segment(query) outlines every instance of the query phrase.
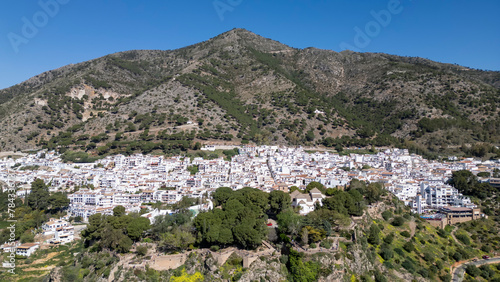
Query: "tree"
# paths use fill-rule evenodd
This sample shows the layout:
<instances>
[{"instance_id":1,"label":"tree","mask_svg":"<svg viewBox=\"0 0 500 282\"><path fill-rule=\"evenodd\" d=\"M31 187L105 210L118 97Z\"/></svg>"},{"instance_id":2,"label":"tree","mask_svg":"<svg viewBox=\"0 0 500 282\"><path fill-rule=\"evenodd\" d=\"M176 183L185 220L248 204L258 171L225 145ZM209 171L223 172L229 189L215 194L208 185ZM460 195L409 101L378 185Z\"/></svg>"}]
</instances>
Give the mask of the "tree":
<instances>
[{"instance_id":1,"label":"tree","mask_svg":"<svg viewBox=\"0 0 500 282\"><path fill-rule=\"evenodd\" d=\"M310 262L304 263L302 259L303 254L298 252L294 250L291 250L288 259L287 267L290 273L292 281L306 282L310 282L318 280L317 279L319 268L319 264L314 262Z\"/></svg>"},{"instance_id":2,"label":"tree","mask_svg":"<svg viewBox=\"0 0 500 282\"><path fill-rule=\"evenodd\" d=\"M404 250L405 250L410 253L414 251L415 249L415 247L411 241L407 242L403 245Z\"/></svg>"},{"instance_id":3,"label":"tree","mask_svg":"<svg viewBox=\"0 0 500 282\"><path fill-rule=\"evenodd\" d=\"M227 194L220 192L225 190L229 193L229 188L217 191L216 200L224 202L221 209L215 209L208 212L200 213L195 219L193 223L197 231L197 241L201 243L217 244L222 246L233 243L236 243L246 248L254 248L261 243L262 239L267 235L267 229L265 223L267 216L263 213L268 210L268 194L257 189L247 187Z\"/></svg>"},{"instance_id":4,"label":"tree","mask_svg":"<svg viewBox=\"0 0 500 282\"><path fill-rule=\"evenodd\" d=\"M102 245L106 248L117 251L121 253L125 253L129 251L133 243L131 239L123 233L123 231L118 229L114 229L110 226L108 226L103 230L102 239Z\"/></svg>"},{"instance_id":5,"label":"tree","mask_svg":"<svg viewBox=\"0 0 500 282\"><path fill-rule=\"evenodd\" d=\"M481 274L480 274L483 278L487 280L491 278L495 275L495 271L489 266L491 265L483 265L478 268L481 270ZM500 265L498 266L499 268L500 266Z\"/></svg>"},{"instance_id":6,"label":"tree","mask_svg":"<svg viewBox=\"0 0 500 282\"><path fill-rule=\"evenodd\" d=\"M481 272L475 265L467 265L466 268L466 273L471 276L474 277L480 276Z\"/></svg>"},{"instance_id":7,"label":"tree","mask_svg":"<svg viewBox=\"0 0 500 282\"><path fill-rule=\"evenodd\" d=\"M30 231L32 230L26 230L23 235L21 235L20 239L21 243L27 243L34 242L34 234Z\"/></svg>"},{"instance_id":8,"label":"tree","mask_svg":"<svg viewBox=\"0 0 500 282\"><path fill-rule=\"evenodd\" d=\"M257 230L253 228L252 224L246 222L242 222L233 229L233 234L236 242L242 246L246 248L254 248L260 245L264 237L262 233Z\"/></svg>"},{"instance_id":9,"label":"tree","mask_svg":"<svg viewBox=\"0 0 500 282\"><path fill-rule=\"evenodd\" d=\"M105 218L105 216L101 214L93 214L88 218L89 224L88 223L87 228L82 231L82 236L91 243L94 241L100 240L102 236L102 232L104 228L106 223Z\"/></svg>"},{"instance_id":10,"label":"tree","mask_svg":"<svg viewBox=\"0 0 500 282\"><path fill-rule=\"evenodd\" d=\"M360 190L350 190L348 193L349 197L346 198L346 202L345 203L347 208L350 215L359 216L363 215L364 205L364 200L362 194L358 191Z\"/></svg>"},{"instance_id":11,"label":"tree","mask_svg":"<svg viewBox=\"0 0 500 282\"><path fill-rule=\"evenodd\" d=\"M394 219L391 223L391 225L395 226L399 227L397 226L401 226L403 225L405 221L403 217L397 216L399 217L394 218Z\"/></svg>"},{"instance_id":12,"label":"tree","mask_svg":"<svg viewBox=\"0 0 500 282\"><path fill-rule=\"evenodd\" d=\"M384 192L382 185L383 184L377 183L370 183L366 187L364 195L366 200L368 204L372 204L377 202L381 200L380 199Z\"/></svg>"},{"instance_id":13,"label":"tree","mask_svg":"<svg viewBox=\"0 0 500 282\"><path fill-rule=\"evenodd\" d=\"M301 229L303 217L297 214L291 209L286 209L286 210L277 215L277 218L278 228L281 233L291 234L293 236L297 236L297 235Z\"/></svg>"},{"instance_id":14,"label":"tree","mask_svg":"<svg viewBox=\"0 0 500 282\"><path fill-rule=\"evenodd\" d=\"M340 153L341 152L343 151L343 146L339 143L335 145L335 150Z\"/></svg>"},{"instance_id":15,"label":"tree","mask_svg":"<svg viewBox=\"0 0 500 282\"><path fill-rule=\"evenodd\" d=\"M159 235L167 232L178 227L189 224L191 221L191 212L188 210L182 210L174 214L160 215L156 217L154 223L151 227L151 233L159 239Z\"/></svg>"},{"instance_id":16,"label":"tree","mask_svg":"<svg viewBox=\"0 0 500 282\"><path fill-rule=\"evenodd\" d=\"M43 210L47 209L49 203L48 201L50 196L48 188L42 179L36 179L32 182L31 187L31 192L28 196L28 206L32 208L32 209Z\"/></svg>"},{"instance_id":17,"label":"tree","mask_svg":"<svg viewBox=\"0 0 500 282\"><path fill-rule=\"evenodd\" d=\"M314 140L315 137L314 132L313 130L309 130L306 134L305 136L307 141L309 141L309 142Z\"/></svg>"},{"instance_id":18,"label":"tree","mask_svg":"<svg viewBox=\"0 0 500 282\"><path fill-rule=\"evenodd\" d=\"M284 191L275 190L271 192L270 191L269 197L270 211L275 214L279 214L280 213L284 210L291 207L291 199L289 194L282 192Z\"/></svg>"},{"instance_id":19,"label":"tree","mask_svg":"<svg viewBox=\"0 0 500 282\"><path fill-rule=\"evenodd\" d=\"M191 175L195 175L199 170L197 165L192 165L194 166L188 166L187 169L190 173Z\"/></svg>"},{"instance_id":20,"label":"tree","mask_svg":"<svg viewBox=\"0 0 500 282\"><path fill-rule=\"evenodd\" d=\"M128 236L134 241L135 241L139 240L144 232L144 231L148 230L150 226L150 220L144 217L138 217L131 220L131 221L126 228Z\"/></svg>"},{"instance_id":21,"label":"tree","mask_svg":"<svg viewBox=\"0 0 500 282\"><path fill-rule=\"evenodd\" d=\"M113 208L113 216L118 217L124 216L125 214L125 207L124 207L120 205Z\"/></svg>"},{"instance_id":22,"label":"tree","mask_svg":"<svg viewBox=\"0 0 500 282\"><path fill-rule=\"evenodd\" d=\"M389 210L384 210L386 211L382 212L382 216L384 219L384 220L388 221L392 216L392 212Z\"/></svg>"},{"instance_id":23,"label":"tree","mask_svg":"<svg viewBox=\"0 0 500 282\"><path fill-rule=\"evenodd\" d=\"M456 171L452 172L452 176L450 180L449 179L449 184L453 186L466 195L469 195L472 191L473 186L477 183L477 177L467 170L459 170L461 171Z\"/></svg>"},{"instance_id":24,"label":"tree","mask_svg":"<svg viewBox=\"0 0 500 282\"><path fill-rule=\"evenodd\" d=\"M214 200L214 205L217 206L224 204L231 196L233 192L233 191L231 188L227 187L221 187L217 189L216 190L212 195L212 196Z\"/></svg>"},{"instance_id":25,"label":"tree","mask_svg":"<svg viewBox=\"0 0 500 282\"><path fill-rule=\"evenodd\" d=\"M381 256L384 260L388 260L394 257L394 252L392 248L387 244L383 244L381 248L380 254Z\"/></svg>"},{"instance_id":26,"label":"tree","mask_svg":"<svg viewBox=\"0 0 500 282\"><path fill-rule=\"evenodd\" d=\"M185 231L180 228L176 228L175 230L161 234L160 247L166 250L185 250L191 245L195 243L195 238L191 232Z\"/></svg>"},{"instance_id":27,"label":"tree","mask_svg":"<svg viewBox=\"0 0 500 282\"><path fill-rule=\"evenodd\" d=\"M326 237L326 232L324 229L320 228L315 228L311 226L306 226L308 237L308 241L311 242L315 243L320 241Z\"/></svg>"},{"instance_id":28,"label":"tree","mask_svg":"<svg viewBox=\"0 0 500 282\"><path fill-rule=\"evenodd\" d=\"M49 197L48 202L50 208L53 212L57 212L65 209L69 206L70 200L68 199L66 194L61 192L56 192Z\"/></svg>"},{"instance_id":29,"label":"tree","mask_svg":"<svg viewBox=\"0 0 500 282\"><path fill-rule=\"evenodd\" d=\"M394 237L394 233L392 233L388 234L388 235L384 237L383 241L387 244L390 245L393 241Z\"/></svg>"},{"instance_id":30,"label":"tree","mask_svg":"<svg viewBox=\"0 0 500 282\"><path fill-rule=\"evenodd\" d=\"M409 272L412 273L415 271L415 265L411 259L407 259L400 265L404 268Z\"/></svg>"},{"instance_id":31,"label":"tree","mask_svg":"<svg viewBox=\"0 0 500 282\"><path fill-rule=\"evenodd\" d=\"M366 187L366 183L365 181L361 181L355 178L350 181L348 189L347 189L348 191L353 190L359 190L363 195L365 192Z\"/></svg>"},{"instance_id":32,"label":"tree","mask_svg":"<svg viewBox=\"0 0 500 282\"><path fill-rule=\"evenodd\" d=\"M377 224L372 224L370 227L369 233L368 236L368 242L373 245L378 245L380 241L379 235L380 231L380 230Z\"/></svg>"},{"instance_id":33,"label":"tree","mask_svg":"<svg viewBox=\"0 0 500 282\"><path fill-rule=\"evenodd\" d=\"M195 150L200 150L202 146L200 142L196 142L193 147L193 150L197 151Z\"/></svg>"},{"instance_id":34,"label":"tree","mask_svg":"<svg viewBox=\"0 0 500 282\"><path fill-rule=\"evenodd\" d=\"M147 250L148 250L146 246L142 245L141 246L137 246L136 251L139 256L145 256L147 254Z\"/></svg>"},{"instance_id":35,"label":"tree","mask_svg":"<svg viewBox=\"0 0 500 282\"><path fill-rule=\"evenodd\" d=\"M303 227L301 231L301 238L300 236L302 244L308 244L309 240L309 230L305 227Z\"/></svg>"}]
</instances>

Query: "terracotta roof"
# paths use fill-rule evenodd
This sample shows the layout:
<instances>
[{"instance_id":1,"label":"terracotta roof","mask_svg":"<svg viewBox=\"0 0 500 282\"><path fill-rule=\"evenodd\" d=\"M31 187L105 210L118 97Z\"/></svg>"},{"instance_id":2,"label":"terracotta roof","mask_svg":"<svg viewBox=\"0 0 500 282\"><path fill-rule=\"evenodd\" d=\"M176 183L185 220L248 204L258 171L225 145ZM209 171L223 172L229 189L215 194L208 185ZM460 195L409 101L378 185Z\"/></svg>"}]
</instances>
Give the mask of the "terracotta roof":
<instances>
[{"instance_id":1,"label":"terracotta roof","mask_svg":"<svg viewBox=\"0 0 500 282\"><path fill-rule=\"evenodd\" d=\"M322 193L319 189L315 188L311 190L310 193L313 194L322 194Z\"/></svg>"},{"instance_id":2,"label":"terracotta roof","mask_svg":"<svg viewBox=\"0 0 500 282\"><path fill-rule=\"evenodd\" d=\"M23 244L17 247L19 249L28 249L35 246L39 246L38 245L37 243L26 243L24 244Z\"/></svg>"}]
</instances>

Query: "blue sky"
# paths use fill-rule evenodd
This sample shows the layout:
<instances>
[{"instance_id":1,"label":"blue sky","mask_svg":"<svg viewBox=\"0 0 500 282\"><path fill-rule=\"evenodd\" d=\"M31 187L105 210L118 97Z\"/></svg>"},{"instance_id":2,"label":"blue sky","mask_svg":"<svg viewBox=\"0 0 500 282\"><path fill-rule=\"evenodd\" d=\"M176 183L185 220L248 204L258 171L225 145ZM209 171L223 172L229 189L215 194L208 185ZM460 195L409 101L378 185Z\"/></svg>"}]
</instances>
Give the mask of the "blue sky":
<instances>
[{"instance_id":1,"label":"blue sky","mask_svg":"<svg viewBox=\"0 0 500 282\"><path fill-rule=\"evenodd\" d=\"M357 1L339 0L272 0L205 0L201 1L189 0L178 1L160 0L139 1L135 0L85 0L5 0L0 11L0 89L19 83L37 74L69 64L81 62L116 52L135 49L174 49L203 41L236 27L247 29L265 37L271 38L296 48L314 47L339 51L347 46L363 52L381 52L406 56L418 56L441 62L454 63L479 69L500 70L500 1L433 0L361 0ZM378 22L375 15L380 15Z\"/></svg>"}]
</instances>

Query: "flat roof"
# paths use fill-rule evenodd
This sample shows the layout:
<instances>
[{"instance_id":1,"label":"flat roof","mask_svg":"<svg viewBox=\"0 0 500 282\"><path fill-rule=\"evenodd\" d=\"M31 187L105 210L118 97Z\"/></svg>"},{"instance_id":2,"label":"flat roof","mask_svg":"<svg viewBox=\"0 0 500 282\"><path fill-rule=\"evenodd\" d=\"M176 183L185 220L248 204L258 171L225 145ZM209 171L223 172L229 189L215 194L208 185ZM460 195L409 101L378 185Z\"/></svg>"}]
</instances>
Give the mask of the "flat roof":
<instances>
[{"instance_id":1,"label":"flat roof","mask_svg":"<svg viewBox=\"0 0 500 282\"><path fill-rule=\"evenodd\" d=\"M461 207L445 207L441 208L442 210L454 212L471 212L472 210L471 208Z\"/></svg>"}]
</instances>

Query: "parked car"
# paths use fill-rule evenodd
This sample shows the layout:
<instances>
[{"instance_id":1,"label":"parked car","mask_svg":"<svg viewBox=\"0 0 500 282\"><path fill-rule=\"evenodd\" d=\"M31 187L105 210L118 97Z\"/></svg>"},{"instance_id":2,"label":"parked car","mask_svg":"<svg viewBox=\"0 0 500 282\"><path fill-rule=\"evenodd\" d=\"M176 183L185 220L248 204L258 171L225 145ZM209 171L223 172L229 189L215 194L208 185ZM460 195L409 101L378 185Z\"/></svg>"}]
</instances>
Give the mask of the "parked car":
<instances>
[{"instance_id":1,"label":"parked car","mask_svg":"<svg viewBox=\"0 0 500 282\"><path fill-rule=\"evenodd\" d=\"M487 255L482 256L483 259L487 259L491 258Z\"/></svg>"}]
</instances>

